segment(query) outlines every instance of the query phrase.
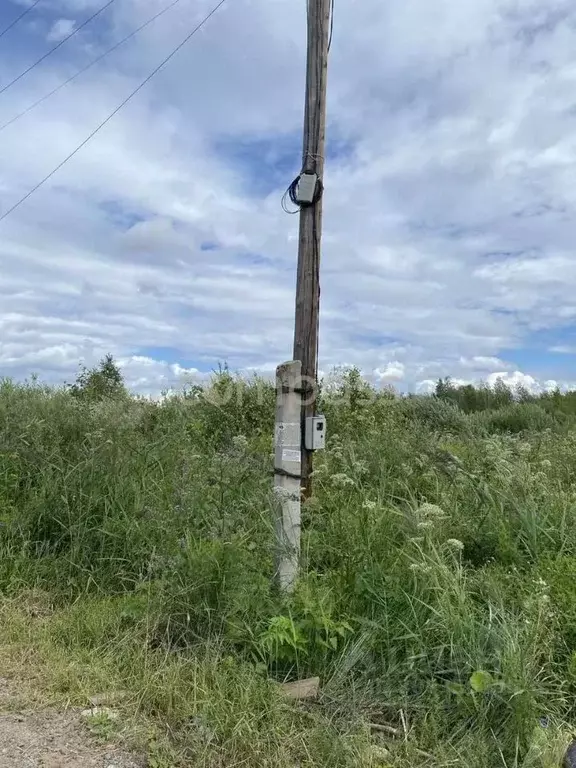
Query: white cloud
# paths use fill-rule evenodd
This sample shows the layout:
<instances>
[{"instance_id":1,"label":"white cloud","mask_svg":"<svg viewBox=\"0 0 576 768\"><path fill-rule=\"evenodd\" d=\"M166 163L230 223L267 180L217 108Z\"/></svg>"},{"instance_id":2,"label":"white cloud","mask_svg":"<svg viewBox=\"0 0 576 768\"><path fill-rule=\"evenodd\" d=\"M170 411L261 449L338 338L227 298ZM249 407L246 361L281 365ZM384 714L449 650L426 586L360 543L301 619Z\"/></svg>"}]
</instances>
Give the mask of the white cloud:
<instances>
[{"instance_id":1,"label":"white cloud","mask_svg":"<svg viewBox=\"0 0 576 768\"><path fill-rule=\"evenodd\" d=\"M460 365L465 368L471 368L480 371L488 371L496 369L497 370L508 367L510 366L497 357L474 356L471 358L460 358Z\"/></svg>"},{"instance_id":2,"label":"white cloud","mask_svg":"<svg viewBox=\"0 0 576 768\"><path fill-rule=\"evenodd\" d=\"M53 23L47 35L47 40L51 42L58 42L69 36L74 30L76 25L74 20L63 18Z\"/></svg>"},{"instance_id":3,"label":"white cloud","mask_svg":"<svg viewBox=\"0 0 576 768\"><path fill-rule=\"evenodd\" d=\"M461 381L475 381L502 371L515 376L514 348L531 347L535 330L556 334L576 315L574 245L576 196L572 178L576 152L573 108L576 9L560 0L490 0L389 3L367 0L338 7L331 58L322 286L321 365L326 371L345 361L408 388L449 374ZM304 76L305 4L295 10L291 0L237 0L224 6L179 55L49 182L0 225L0 373L24 377L34 369L52 381L72 377L78 358L93 361L108 351L129 363L140 388L173 376L172 364L207 370L228 359L232 368L272 368L289 356L292 344L297 221L283 214L278 202L299 161ZM184 3L18 122L0 133L0 212L51 170L101 122L209 9L210 0L199 0L192 9ZM130 0L116 5L0 99L0 125L159 10L158 0ZM0 66L8 79L38 55L38 28L63 36L68 18L83 18L100 4L96 0L51 0L45 15L0 50ZM535 382L548 379L535 358L529 374ZM145 371L139 358L158 358L158 372ZM568 381L565 358L559 357L555 378ZM563 340L552 338L551 347L567 346ZM280 158L281 171L267 161Z\"/></svg>"},{"instance_id":4,"label":"white cloud","mask_svg":"<svg viewBox=\"0 0 576 768\"><path fill-rule=\"evenodd\" d=\"M374 369L373 374L378 381L385 382L398 382L403 380L405 376L405 366L402 362L394 361L387 364L386 368L380 368Z\"/></svg>"},{"instance_id":5,"label":"white cloud","mask_svg":"<svg viewBox=\"0 0 576 768\"><path fill-rule=\"evenodd\" d=\"M126 384L131 391L142 394L152 393L162 391L178 391L187 385L205 383L207 379L207 374L201 372L194 368L184 368L178 364L169 363L164 361L143 356L133 356L126 358L119 358L117 362L123 374Z\"/></svg>"},{"instance_id":6,"label":"white cloud","mask_svg":"<svg viewBox=\"0 0 576 768\"><path fill-rule=\"evenodd\" d=\"M492 388L500 382L513 391L517 391L520 387L532 394L538 394L544 392L551 392L558 388L562 390L574 390L576 386L573 382L558 382L554 380L539 380L528 374L518 371L511 372L502 371L492 373L485 379L470 380L454 378L449 379L454 387L461 387L469 384L478 385L485 383ZM419 394L431 394L435 391L436 381L428 379L417 382L415 389Z\"/></svg>"},{"instance_id":7,"label":"white cloud","mask_svg":"<svg viewBox=\"0 0 576 768\"><path fill-rule=\"evenodd\" d=\"M576 354L576 346L564 345L556 345L550 348L550 352L562 354Z\"/></svg>"},{"instance_id":8,"label":"white cloud","mask_svg":"<svg viewBox=\"0 0 576 768\"><path fill-rule=\"evenodd\" d=\"M417 382L415 390L419 394L433 394L435 390L436 385L436 381L428 379Z\"/></svg>"},{"instance_id":9,"label":"white cloud","mask_svg":"<svg viewBox=\"0 0 576 768\"><path fill-rule=\"evenodd\" d=\"M541 390L541 386L534 377L519 371L515 371L511 373L501 372L495 372L489 375L486 382L492 387L499 382L514 390L521 387L533 393Z\"/></svg>"},{"instance_id":10,"label":"white cloud","mask_svg":"<svg viewBox=\"0 0 576 768\"><path fill-rule=\"evenodd\" d=\"M558 388L563 389L572 389L574 385L568 382L559 382L555 380L536 380L533 376L517 371L510 373L503 372L490 374L487 381L490 386L494 386L499 380L511 389L515 391L518 387L525 389L529 392L535 394L546 391L551 392Z\"/></svg>"}]
</instances>

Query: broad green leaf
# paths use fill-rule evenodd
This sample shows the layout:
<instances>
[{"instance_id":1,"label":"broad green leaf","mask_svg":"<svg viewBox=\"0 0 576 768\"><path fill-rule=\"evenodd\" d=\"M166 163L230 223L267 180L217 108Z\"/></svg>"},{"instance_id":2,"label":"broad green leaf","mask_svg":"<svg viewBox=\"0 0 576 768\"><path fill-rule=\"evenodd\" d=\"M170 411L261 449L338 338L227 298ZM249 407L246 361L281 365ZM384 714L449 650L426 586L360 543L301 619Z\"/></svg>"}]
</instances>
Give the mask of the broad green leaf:
<instances>
[{"instance_id":1,"label":"broad green leaf","mask_svg":"<svg viewBox=\"0 0 576 768\"><path fill-rule=\"evenodd\" d=\"M494 677L488 672L481 670L476 670L471 676L469 681L471 689L478 693L484 693L494 685Z\"/></svg>"}]
</instances>

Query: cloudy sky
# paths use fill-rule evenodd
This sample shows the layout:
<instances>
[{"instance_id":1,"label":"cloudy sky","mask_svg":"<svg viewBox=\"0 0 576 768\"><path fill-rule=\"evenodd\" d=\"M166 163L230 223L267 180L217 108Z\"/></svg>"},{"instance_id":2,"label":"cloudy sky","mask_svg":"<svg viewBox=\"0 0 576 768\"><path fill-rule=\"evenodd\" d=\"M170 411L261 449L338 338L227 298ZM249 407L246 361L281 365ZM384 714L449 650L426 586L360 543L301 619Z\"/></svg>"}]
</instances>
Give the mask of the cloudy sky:
<instances>
[{"instance_id":1,"label":"cloudy sky","mask_svg":"<svg viewBox=\"0 0 576 768\"><path fill-rule=\"evenodd\" d=\"M335 0L335 28L330 64L320 360L322 370L352 364L401 389L423 388L443 374L462 380L493 379L498 373L536 387L552 380L568 386L576 379L576 5L568 0ZM175 383L187 368L207 372L226 361L232 369L270 370L291 356L298 220L280 209L282 192L299 170L305 63L305 0L228 0L203 29L100 133L28 200L0 222L0 375L23 378L35 372L48 381L71 380L81 359L90 364L109 351L122 362L128 383L138 391L153 392ZM118 0L10 88L2 89L105 4L106 0L42 0L0 40L0 216L22 197L92 132L213 7L217 0L182 0L154 23L20 119L9 121L167 5L172 0ZM0 0L0 32L33 1Z\"/></svg>"}]
</instances>

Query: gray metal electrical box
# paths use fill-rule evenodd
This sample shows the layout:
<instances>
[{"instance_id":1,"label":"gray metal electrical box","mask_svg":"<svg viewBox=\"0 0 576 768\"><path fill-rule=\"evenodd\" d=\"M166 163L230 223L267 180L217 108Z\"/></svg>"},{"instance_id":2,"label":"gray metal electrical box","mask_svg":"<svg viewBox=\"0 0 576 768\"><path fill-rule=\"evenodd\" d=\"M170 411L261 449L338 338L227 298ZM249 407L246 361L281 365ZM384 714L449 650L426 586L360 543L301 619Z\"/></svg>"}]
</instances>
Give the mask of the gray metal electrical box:
<instances>
[{"instance_id":1,"label":"gray metal electrical box","mask_svg":"<svg viewBox=\"0 0 576 768\"><path fill-rule=\"evenodd\" d=\"M315 416L306 418L305 425L305 447L309 450L321 450L325 448L326 432L326 418L322 415Z\"/></svg>"},{"instance_id":2,"label":"gray metal electrical box","mask_svg":"<svg viewBox=\"0 0 576 768\"><path fill-rule=\"evenodd\" d=\"M297 202L301 204L312 204L314 201L318 179L318 174L306 172L301 174L297 187L296 194Z\"/></svg>"}]
</instances>

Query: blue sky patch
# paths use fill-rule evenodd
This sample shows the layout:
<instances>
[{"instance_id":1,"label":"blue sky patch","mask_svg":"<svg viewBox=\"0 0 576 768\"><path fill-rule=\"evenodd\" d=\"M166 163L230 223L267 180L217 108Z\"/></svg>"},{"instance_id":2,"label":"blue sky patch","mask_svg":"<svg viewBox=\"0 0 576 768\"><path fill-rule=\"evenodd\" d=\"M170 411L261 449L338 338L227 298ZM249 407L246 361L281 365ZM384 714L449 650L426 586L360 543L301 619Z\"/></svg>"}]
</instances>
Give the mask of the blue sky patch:
<instances>
[{"instance_id":1,"label":"blue sky patch","mask_svg":"<svg viewBox=\"0 0 576 768\"><path fill-rule=\"evenodd\" d=\"M146 216L127 209L119 201L111 200L106 201L102 201L99 206L113 223L120 229L127 230L131 228L135 225L146 220Z\"/></svg>"},{"instance_id":2,"label":"blue sky patch","mask_svg":"<svg viewBox=\"0 0 576 768\"><path fill-rule=\"evenodd\" d=\"M217 242L209 241L204 241L206 242L202 242L200 246L200 250L204 252L209 252L218 250L220 247Z\"/></svg>"},{"instance_id":3,"label":"blue sky patch","mask_svg":"<svg viewBox=\"0 0 576 768\"><path fill-rule=\"evenodd\" d=\"M224 160L238 169L247 188L247 193L257 197L264 197L277 190L287 187L301 170L302 150L302 133L300 131L281 135L240 139L222 138L215 143L215 150ZM355 146L350 142L334 137L327 141L326 154L326 164L343 161L352 156Z\"/></svg>"},{"instance_id":4,"label":"blue sky patch","mask_svg":"<svg viewBox=\"0 0 576 768\"><path fill-rule=\"evenodd\" d=\"M529 343L525 343L517 348L503 349L498 356L512 364L518 369L533 371L539 378L558 378L558 371L560 366L564 376L569 378L576 377L576 354L568 352L554 351L554 348L576 349L576 326L568 326L561 328L532 332L529 337Z\"/></svg>"}]
</instances>

